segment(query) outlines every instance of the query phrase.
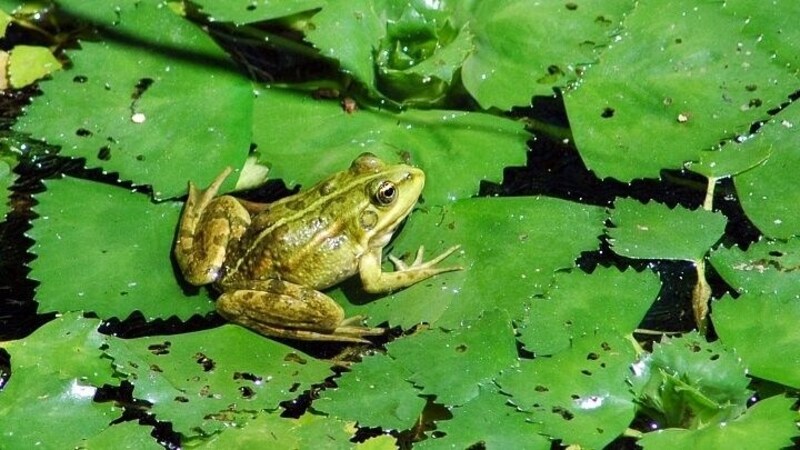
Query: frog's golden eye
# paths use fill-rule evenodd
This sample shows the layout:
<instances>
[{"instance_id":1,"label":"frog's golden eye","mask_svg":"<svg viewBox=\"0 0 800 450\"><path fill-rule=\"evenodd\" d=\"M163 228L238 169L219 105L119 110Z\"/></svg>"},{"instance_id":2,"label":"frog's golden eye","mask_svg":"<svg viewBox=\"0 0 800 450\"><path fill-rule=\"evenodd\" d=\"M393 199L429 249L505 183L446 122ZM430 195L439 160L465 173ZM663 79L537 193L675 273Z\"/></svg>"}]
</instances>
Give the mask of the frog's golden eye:
<instances>
[{"instance_id":1,"label":"frog's golden eye","mask_svg":"<svg viewBox=\"0 0 800 450\"><path fill-rule=\"evenodd\" d=\"M378 204L383 206L391 204L395 200L397 196L397 190L395 184L390 181L383 181L378 184L376 191L375 189L374 198Z\"/></svg>"}]
</instances>

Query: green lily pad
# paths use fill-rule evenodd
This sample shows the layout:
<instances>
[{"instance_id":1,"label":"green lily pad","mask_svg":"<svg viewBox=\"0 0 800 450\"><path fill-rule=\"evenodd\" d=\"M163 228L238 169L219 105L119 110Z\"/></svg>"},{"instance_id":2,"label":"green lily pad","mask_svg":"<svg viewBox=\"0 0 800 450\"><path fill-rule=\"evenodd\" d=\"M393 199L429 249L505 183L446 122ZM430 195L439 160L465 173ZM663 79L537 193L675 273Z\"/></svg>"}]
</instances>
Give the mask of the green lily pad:
<instances>
[{"instance_id":1,"label":"green lily pad","mask_svg":"<svg viewBox=\"0 0 800 450\"><path fill-rule=\"evenodd\" d=\"M726 297L712 304L712 319L720 339L744 358L752 375L796 388L800 388L800 333L795 325L800 321L800 306L797 301L797 297L800 293L797 288L800 278L796 274L788 275L771 271L760 276L759 284L764 288L774 288L772 292L756 293L745 293L736 299Z\"/></svg>"},{"instance_id":2,"label":"green lily pad","mask_svg":"<svg viewBox=\"0 0 800 450\"><path fill-rule=\"evenodd\" d=\"M378 42L386 35L386 19L382 17L387 4L386 0L351 0L346 2L336 1L327 3L321 12L311 18L309 29L306 34L306 39L313 44L323 55L339 61L342 70L369 86L375 86L375 66L373 56L373 49L378 47Z\"/></svg>"},{"instance_id":3,"label":"green lily pad","mask_svg":"<svg viewBox=\"0 0 800 450\"><path fill-rule=\"evenodd\" d=\"M800 319L800 304L796 301L800 291L800 273L796 270L800 265L800 239L795 238L787 242L765 240L753 245L746 252L737 248L717 250L711 254L710 261L716 270L740 295L736 298L726 297L712 304L712 318L716 331L725 345L736 350L745 362L752 375L800 389L800 331L796 325Z\"/></svg>"},{"instance_id":4,"label":"green lily pad","mask_svg":"<svg viewBox=\"0 0 800 450\"><path fill-rule=\"evenodd\" d=\"M462 405L479 395L479 385L489 382L503 370L516 365L517 355L513 330L508 315L503 311L495 309L487 312L480 318L459 329L449 332L437 329L427 331L393 342L389 347L389 355L397 359L410 374L409 379L422 388L425 395L435 395L438 402L448 405Z\"/></svg>"},{"instance_id":5,"label":"green lily pad","mask_svg":"<svg viewBox=\"0 0 800 450\"><path fill-rule=\"evenodd\" d=\"M557 274L555 282L544 298L534 299L530 307L530 312L520 330L520 339L528 349L538 355L551 355L568 349L574 340L598 334L616 333L620 336L630 335L636 329L657 296L661 286L658 276L650 271L637 273L631 270L620 272L615 269L599 268L589 275L579 271Z\"/></svg>"},{"instance_id":6,"label":"green lily pad","mask_svg":"<svg viewBox=\"0 0 800 450\"><path fill-rule=\"evenodd\" d=\"M615 253L630 258L700 261L708 251L721 237L725 231L726 218L721 214L703 210L692 211L676 207L672 209L656 203L645 205L634 200L620 199L615 202L615 206L610 215L610 219L614 226L608 229L609 240Z\"/></svg>"},{"instance_id":7,"label":"green lily pad","mask_svg":"<svg viewBox=\"0 0 800 450\"><path fill-rule=\"evenodd\" d=\"M518 369L506 371L497 381L502 391L511 395L511 402L523 411L531 412L530 420L536 426L537 430L553 439L560 439L563 445L578 445L582 448L602 448L624 432L634 418L635 408L633 395L626 380L635 356L633 345L621 337L611 335L604 339L601 334L587 338L576 338L571 348L552 356L521 361Z\"/></svg>"},{"instance_id":8,"label":"green lily pad","mask_svg":"<svg viewBox=\"0 0 800 450\"><path fill-rule=\"evenodd\" d=\"M88 166L114 172L138 185L152 184L156 198L170 198L185 193L187 180L212 179L226 165L241 166L246 157L250 142L250 122L252 118L252 85L237 73L225 54L204 31L179 16L159 1L146 0L121 6L104 1L60 2L64 8L86 19L94 19L114 33L101 34L101 42L81 42L82 49L68 52L71 69L54 73L51 81L39 84L43 94L35 99L15 126L16 130L61 147L61 155L85 158ZM226 186L232 187L235 182L232 178Z\"/></svg>"},{"instance_id":9,"label":"green lily pad","mask_svg":"<svg viewBox=\"0 0 800 450\"><path fill-rule=\"evenodd\" d=\"M349 314L368 316L374 325L386 321L392 326L408 327L424 322L448 329L459 328L464 321L475 319L487 310L498 308L505 310L514 319L521 319L534 297L543 293L550 284L556 271L574 267L576 258L584 251L597 249L603 221L603 209L550 198L520 198L481 198L459 201L442 208L427 208L415 211L388 252L398 256L412 256L422 244L429 258L453 245L460 244L462 249L441 263L441 267L460 266L465 270L446 273L382 298L363 296L358 279L343 285L331 292L340 302Z\"/></svg>"},{"instance_id":10,"label":"green lily pad","mask_svg":"<svg viewBox=\"0 0 800 450\"><path fill-rule=\"evenodd\" d=\"M409 374L402 363L386 355L377 355L366 358L336 380L338 388L325 390L319 399L314 402L314 409L344 420L357 422L363 427L381 427L388 430L399 430L410 429L421 414L426 402L420 395L420 390L407 381Z\"/></svg>"},{"instance_id":11,"label":"green lily pad","mask_svg":"<svg viewBox=\"0 0 800 450\"><path fill-rule=\"evenodd\" d=\"M105 352L118 372L134 384L134 397L145 399L152 404L151 410L159 420L171 422L175 430L188 437L202 435L222 430L232 424L242 426L252 419L253 413L265 409L276 409L280 402L295 398L312 384L320 382L330 375L328 364L305 355L289 347L237 326L226 325L215 329L172 336L151 337L129 340L107 339Z\"/></svg>"},{"instance_id":12,"label":"green lily pad","mask_svg":"<svg viewBox=\"0 0 800 450\"><path fill-rule=\"evenodd\" d=\"M527 150L526 141L531 137L518 122L486 114L457 111L429 110L411 110L398 114L383 110L361 109L351 114L345 113L337 102L315 100L310 95L271 87L260 92L256 100L254 140L260 151L271 163L270 178L282 178L290 187L298 183L307 188L333 172L346 169L361 152L373 152L388 163L409 162L423 169L427 175L424 196L426 204L437 205L472 196L477 193L480 180L500 181L503 167L524 165Z\"/></svg>"},{"instance_id":13,"label":"green lily pad","mask_svg":"<svg viewBox=\"0 0 800 450\"><path fill-rule=\"evenodd\" d=\"M798 416L793 407L795 399L780 397L771 397L757 403L744 414L734 420L709 426L696 430L666 429L645 434L637 443L645 450L669 450L678 448L693 449L719 449L726 448L749 449L769 449L788 448L793 445L792 439L798 435L796 423Z\"/></svg>"},{"instance_id":14,"label":"green lily pad","mask_svg":"<svg viewBox=\"0 0 800 450\"><path fill-rule=\"evenodd\" d=\"M794 104L789 106L762 127L758 134L742 145L752 153L769 153L765 161L754 169L740 174L733 179L743 208L748 218L768 237L782 239L800 235L800 216L797 205L800 204L800 195L795 184L796 169L800 163L796 144L800 139L800 107Z\"/></svg>"},{"instance_id":15,"label":"green lily pad","mask_svg":"<svg viewBox=\"0 0 800 450\"><path fill-rule=\"evenodd\" d=\"M765 6L757 0L744 0L735 2L711 2L699 4L675 1L638 4L625 18L619 39L602 54L599 62L587 69L580 84L565 94L565 102L575 141L587 166L601 178L610 177L625 181L643 177L657 178L662 169L680 169L686 163L700 159L703 152L734 136L748 134L750 124L767 118L769 110L780 105L796 90L800 29L791 26L791 18L800 13L800 4L785 0Z\"/></svg>"},{"instance_id":16,"label":"green lily pad","mask_svg":"<svg viewBox=\"0 0 800 450\"><path fill-rule=\"evenodd\" d=\"M179 203L153 204L146 195L87 180L65 178L46 182L47 190L35 197L39 204L34 208L39 215L28 234L35 242L32 251L37 257L30 264L32 278L40 282L35 295L41 312L56 311L60 312L80 310L92 311L102 318L125 318L135 311L140 311L146 319L176 317L185 320L196 314L204 315L215 309L205 289L198 295L186 295L179 284L176 272L171 263L172 245L181 207Z\"/></svg>"},{"instance_id":17,"label":"green lily pad","mask_svg":"<svg viewBox=\"0 0 800 450\"><path fill-rule=\"evenodd\" d=\"M772 150L770 146L759 145L754 142L761 142L756 135L755 139L751 138L741 143L737 142L729 142L718 148L710 149L701 153L699 163L688 165L692 171L702 174L711 179L716 179L735 176L755 168L762 164L770 157Z\"/></svg>"},{"instance_id":18,"label":"green lily pad","mask_svg":"<svg viewBox=\"0 0 800 450\"><path fill-rule=\"evenodd\" d=\"M30 336L20 340L0 344L11 356L13 373L0 394L0 436L3 448L29 448L36 443L42 448L77 448L83 442L108 428L112 422L121 416L122 411L111 403L97 403L93 401L97 388L105 384L117 384L108 361L101 358L101 346L105 337L96 332L100 320L84 319L78 314L68 314L46 324Z\"/></svg>"},{"instance_id":19,"label":"green lily pad","mask_svg":"<svg viewBox=\"0 0 800 450\"><path fill-rule=\"evenodd\" d=\"M530 413L518 411L508 404L508 397L498 392L496 387L488 384L481 386L479 395L462 406L451 408L453 419L436 421L437 435L414 445L414 448L427 450L436 449L467 449L477 447L502 449L523 448L533 450L548 450L552 448L550 440L538 433L534 425L525 420L530 418Z\"/></svg>"},{"instance_id":20,"label":"green lily pad","mask_svg":"<svg viewBox=\"0 0 800 450\"><path fill-rule=\"evenodd\" d=\"M595 63L602 50L611 43L623 18L633 10L633 3L625 0L596 2L543 2L534 0L462 2L469 7L458 8L464 18L470 18L471 29L475 35L475 52L465 61L462 71L463 84L484 108L496 107L502 109L529 104L533 95L550 96L555 86L564 86L578 79L583 66Z\"/></svg>"}]
</instances>

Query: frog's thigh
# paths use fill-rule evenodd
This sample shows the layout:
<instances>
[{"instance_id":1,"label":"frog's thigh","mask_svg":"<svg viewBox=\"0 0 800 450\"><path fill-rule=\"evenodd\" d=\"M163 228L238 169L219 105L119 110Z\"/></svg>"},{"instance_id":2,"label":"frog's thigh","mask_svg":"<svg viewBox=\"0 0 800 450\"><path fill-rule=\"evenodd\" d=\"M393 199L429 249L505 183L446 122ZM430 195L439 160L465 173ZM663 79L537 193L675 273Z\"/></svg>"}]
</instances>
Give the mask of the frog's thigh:
<instances>
[{"instance_id":1,"label":"frog's thigh","mask_svg":"<svg viewBox=\"0 0 800 450\"><path fill-rule=\"evenodd\" d=\"M261 331L261 328L270 328L308 330L324 333L333 333L344 320L344 311L334 300L320 292L300 285L278 280L243 282L217 300L217 310L225 318L266 334L275 334Z\"/></svg>"},{"instance_id":2,"label":"frog's thigh","mask_svg":"<svg viewBox=\"0 0 800 450\"><path fill-rule=\"evenodd\" d=\"M196 285L208 284L216 280L219 271L225 260L228 243L241 237L250 223L250 217L246 210L233 196L222 196L211 201L203 211L194 230L180 229L175 248L176 258L187 281Z\"/></svg>"}]
</instances>

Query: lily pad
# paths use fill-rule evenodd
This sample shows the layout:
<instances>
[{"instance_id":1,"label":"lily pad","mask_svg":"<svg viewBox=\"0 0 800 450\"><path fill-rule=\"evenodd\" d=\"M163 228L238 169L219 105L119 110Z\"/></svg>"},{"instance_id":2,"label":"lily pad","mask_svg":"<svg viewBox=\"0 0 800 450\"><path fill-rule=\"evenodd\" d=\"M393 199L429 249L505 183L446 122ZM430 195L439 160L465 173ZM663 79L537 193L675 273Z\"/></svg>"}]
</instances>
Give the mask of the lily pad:
<instances>
[{"instance_id":1,"label":"lily pad","mask_svg":"<svg viewBox=\"0 0 800 450\"><path fill-rule=\"evenodd\" d=\"M724 297L712 304L712 318L716 331L725 345L736 350L746 363L751 373L755 376L787 385L796 388L800 388L800 331L796 325L800 319L800 303L796 300L800 294L800 273L796 270L800 265L800 240L795 238L785 243L777 241L760 241L745 252L737 248L719 250L712 253L710 261L719 274L738 292L737 298Z\"/></svg>"},{"instance_id":2,"label":"lily pad","mask_svg":"<svg viewBox=\"0 0 800 450\"><path fill-rule=\"evenodd\" d=\"M644 205L635 200L621 199L615 202L615 206L610 215L610 219L614 226L608 229L609 240L615 253L626 257L644 259L658 259L700 261L708 251L722 236L725 230L726 218L720 214L702 210L693 211L680 208L671 209L666 206L655 203Z\"/></svg>"},{"instance_id":3,"label":"lily pad","mask_svg":"<svg viewBox=\"0 0 800 450\"><path fill-rule=\"evenodd\" d=\"M759 277L762 287L774 289L768 293L745 293L735 299L727 297L713 303L712 310L712 319L722 342L734 349L744 358L752 375L796 388L800 388L800 334L795 326L800 320L800 306L797 301L799 277L793 274L789 276L772 271Z\"/></svg>"},{"instance_id":4,"label":"lily pad","mask_svg":"<svg viewBox=\"0 0 800 450\"><path fill-rule=\"evenodd\" d=\"M436 421L437 434L433 437L416 444L414 448L429 450L433 449L474 448L481 445L485 448L507 449L523 447L532 450L548 450L552 448L550 440L537 432L535 426L527 421L530 417L530 413L519 411L508 404L508 397L498 392L496 386L489 384L481 386L479 395L462 406L451 408L453 419Z\"/></svg>"},{"instance_id":5,"label":"lily pad","mask_svg":"<svg viewBox=\"0 0 800 450\"><path fill-rule=\"evenodd\" d=\"M800 216L797 205L800 204L800 195L795 185L796 168L800 166L800 157L797 153L797 144L800 140L800 107L792 104L763 126L756 135L743 144L751 153L770 152L764 163L733 178L739 198L746 215L766 236L779 239L786 239L800 234Z\"/></svg>"},{"instance_id":6,"label":"lily pad","mask_svg":"<svg viewBox=\"0 0 800 450\"><path fill-rule=\"evenodd\" d=\"M638 273L631 270L621 272L615 269L598 268L591 275L578 271L557 274L555 281L545 297L532 300L529 314L520 330L520 339L528 349L538 355L551 355L568 349L576 339L589 337L598 334L618 333L619 337L632 334L642 320L658 294L661 286L658 276L649 271Z\"/></svg>"},{"instance_id":7,"label":"lily pad","mask_svg":"<svg viewBox=\"0 0 800 450\"><path fill-rule=\"evenodd\" d=\"M389 2L382 0L351 0L347 2L328 2L322 10L311 19L310 27L305 36L324 55L340 62L342 70L374 89L375 77L375 65L373 57L373 50L386 33L386 18L382 17Z\"/></svg>"},{"instance_id":8,"label":"lily pad","mask_svg":"<svg viewBox=\"0 0 800 450\"><path fill-rule=\"evenodd\" d=\"M144 450L159 450L164 448L151 436L152 428L140 425L136 422L123 422L114 425L104 430L100 433L84 441L80 448L88 450L103 450L111 448L134 448Z\"/></svg>"},{"instance_id":9,"label":"lily pad","mask_svg":"<svg viewBox=\"0 0 800 450\"><path fill-rule=\"evenodd\" d=\"M82 49L68 52L72 68L52 74L52 80L40 84L43 95L35 99L15 126L16 130L61 147L61 155L85 158L88 166L119 173L121 177L139 185L152 184L156 198L169 198L184 194L188 179L212 179L226 164L240 167L245 160L250 143L250 124L252 117L252 87L246 79L237 73L225 54L204 31L179 16L159 1L147 0L122 5L97 0L58 2L69 11L87 19L95 19L103 27L101 42L81 42Z\"/></svg>"},{"instance_id":10,"label":"lily pad","mask_svg":"<svg viewBox=\"0 0 800 450\"><path fill-rule=\"evenodd\" d=\"M357 279L331 292L351 315L360 314L368 317L374 325L386 321L392 326L408 327L423 322L448 329L454 329L494 308L503 309L515 320L523 317L533 298L544 293L558 270L572 268L581 252L598 248L603 219L603 209L550 198L521 198L481 198L459 201L442 208L427 208L415 211L388 252L398 256L412 256L422 244L430 257L453 245L460 244L463 249L441 263L441 267L460 266L465 270L441 274L429 280L382 298L364 296Z\"/></svg>"},{"instance_id":11,"label":"lily pad","mask_svg":"<svg viewBox=\"0 0 800 450\"><path fill-rule=\"evenodd\" d=\"M552 96L554 87L567 85L579 79L584 66L595 63L603 51L613 40L624 17L634 11L634 3L626 0L595 2L543 2L534 0L462 2L458 5L468 5L469 12L462 12L464 17L481 18L470 22L475 38L475 52L466 60L462 69L463 84L484 108L496 107L502 109L528 105L534 95Z\"/></svg>"},{"instance_id":12,"label":"lily pad","mask_svg":"<svg viewBox=\"0 0 800 450\"><path fill-rule=\"evenodd\" d=\"M518 122L482 113L436 110L411 110L398 114L383 110L361 109L351 114L344 112L337 102L314 100L310 95L276 88L261 91L256 100L254 140L260 151L271 163L270 178L282 178L290 187L298 183L307 188L335 171L344 170L361 152L372 152L389 163L406 162L422 168L427 174L424 196L426 204L437 205L476 195L480 180L500 181L504 166L524 165L527 151L526 142L531 137ZM490 148L491 152L481 151Z\"/></svg>"},{"instance_id":13,"label":"lily pad","mask_svg":"<svg viewBox=\"0 0 800 450\"><path fill-rule=\"evenodd\" d=\"M27 448L36 443L43 448L77 448L85 440L91 438L109 427L111 422L119 418L123 412L110 403L97 403L93 401L97 389L104 384L117 384L108 361L103 359L100 350L104 337L95 331L101 321L82 318L80 314L69 314L47 323L28 338L0 344L11 356L14 371L0 394L0 436L5 448Z\"/></svg>"},{"instance_id":14,"label":"lily pad","mask_svg":"<svg viewBox=\"0 0 800 450\"><path fill-rule=\"evenodd\" d=\"M657 178L662 169L681 169L685 163L699 160L703 151L716 147L721 140L749 133L750 124L767 118L769 110L788 100L798 82L800 29L791 26L793 17L800 13L800 3L786 0L770 3L767 7L757 0L700 3L681 1L641 3L626 16L619 39L602 54L598 63L587 68L580 84L565 94L565 102L575 141L587 166L601 178L610 177L625 181L637 178Z\"/></svg>"},{"instance_id":15,"label":"lily pad","mask_svg":"<svg viewBox=\"0 0 800 450\"><path fill-rule=\"evenodd\" d=\"M204 315L215 309L205 290L199 295L185 295L178 282L178 277L171 263L172 245L181 207L179 203L153 204L146 195L91 181L72 178L46 181L47 190L35 197L39 203L35 209L39 215L28 234L36 242L31 251L38 257L30 263L32 278L40 282L35 295L41 312L86 310L94 312L102 318L125 318L135 311L140 311L147 319L177 317L184 320L196 314Z\"/></svg>"},{"instance_id":16,"label":"lily pad","mask_svg":"<svg viewBox=\"0 0 800 450\"><path fill-rule=\"evenodd\" d=\"M611 335L604 340L602 334L587 338L576 338L571 348L552 356L520 361L519 368L506 371L497 381L502 391L511 395L511 402L520 409L531 413L530 421L534 423L538 431L554 439L560 439L563 445L578 445L582 448L602 448L622 433L629 426L635 415L635 407L633 395L626 380L635 354L633 346L622 337Z\"/></svg>"},{"instance_id":17,"label":"lily pad","mask_svg":"<svg viewBox=\"0 0 800 450\"><path fill-rule=\"evenodd\" d=\"M325 390L314 404L314 409L344 420L357 422L363 427L380 427L386 430L399 430L410 429L421 414L426 402L420 395L420 390L407 381L410 373L402 364L391 357L384 355L377 355L366 358L336 380L337 388Z\"/></svg>"},{"instance_id":18,"label":"lily pad","mask_svg":"<svg viewBox=\"0 0 800 450\"><path fill-rule=\"evenodd\" d=\"M241 426L251 420L254 412L266 409L276 409L280 402L295 398L313 383L320 382L330 375L328 364L303 354L294 349L237 326L227 325L210 330L163 337L149 337L130 340L107 339L105 354L112 360L117 372L135 384L134 397L145 399L152 404L151 410L159 420L171 422L175 430L188 437L206 434L222 430L232 424Z\"/></svg>"},{"instance_id":19,"label":"lily pad","mask_svg":"<svg viewBox=\"0 0 800 450\"><path fill-rule=\"evenodd\" d=\"M410 374L409 379L422 388L424 395L435 395L438 402L448 405L462 405L479 395L479 385L492 381L502 370L517 365L517 354L511 321L505 312L496 309L487 312L480 318L459 329L448 332L437 329L425 331L391 344L388 349L389 355L397 359ZM460 374L456 380L452 378L453 373Z\"/></svg>"}]
</instances>

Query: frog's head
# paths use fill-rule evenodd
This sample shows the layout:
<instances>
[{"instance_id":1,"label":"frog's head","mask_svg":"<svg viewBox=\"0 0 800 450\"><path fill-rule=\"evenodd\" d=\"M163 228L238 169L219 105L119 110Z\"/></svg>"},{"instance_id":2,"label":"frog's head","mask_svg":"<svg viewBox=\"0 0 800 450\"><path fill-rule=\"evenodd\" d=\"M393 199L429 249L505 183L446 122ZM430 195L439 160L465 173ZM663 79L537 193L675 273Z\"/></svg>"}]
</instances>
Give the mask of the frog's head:
<instances>
[{"instance_id":1,"label":"frog's head","mask_svg":"<svg viewBox=\"0 0 800 450\"><path fill-rule=\"evenodd\" d=\"M422 170L404 164L388 165L375 156L369 153L364 153L354 160L350 168L350 173L361 181L365 195L365 201L358 217L359 226L363 235L363 241L372 248L385 246L398 226L410 213L421 193L425 183L425 175Z\"/></svg>"}]
</instances>

